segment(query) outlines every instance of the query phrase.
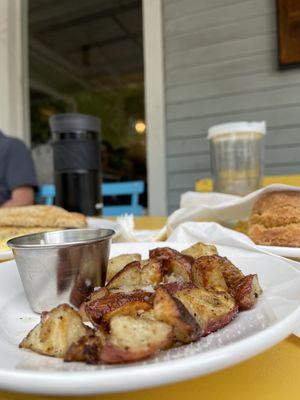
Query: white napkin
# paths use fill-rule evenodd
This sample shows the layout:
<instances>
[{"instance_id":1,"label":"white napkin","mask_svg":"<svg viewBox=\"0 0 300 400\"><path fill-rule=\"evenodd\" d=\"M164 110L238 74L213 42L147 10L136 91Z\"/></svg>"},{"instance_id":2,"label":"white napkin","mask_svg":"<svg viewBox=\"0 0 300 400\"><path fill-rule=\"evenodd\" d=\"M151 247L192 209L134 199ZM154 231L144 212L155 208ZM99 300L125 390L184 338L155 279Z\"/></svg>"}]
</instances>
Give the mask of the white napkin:
<instances>
[{"instance_id":1,"label":"white napkin","mask_svg":"<svg viewBox=\"0 0 300 400\"><path fill-rule=\"evenodd\" d=\"M164 240L169 237L177 226L184 222L193 221L199 221L230 222L248 219L255 201L264 193L276 190L285 190L300 191L300 187L278 184L274 184L253 192L248 195L243 197L211 192L212 193L188 192L184 193L181 197L180 208L172 213L167 219L166 224L161 230L153 232L150 230L148 236L145 232L141 239L134 231L134 221L133 216L121 216L116 220L120 226L120 235L117 241L159 241Z\"/></svg>"},{"instance_id":2,"label":"white napkin","mask_svg":"<svg viewBox=\"0 0 300 400\"><path fill-rule=\"evenodd\" d=\"M168 232L172 231L177 226L181 223L187 221L199 220L206 221L224 222L248 219L252 209L253 205L260 196L265 193L276 190L283 190L300 191L300 187L278 184L273 184L253 192L248 195L243 197L226 195L219 193L211 193L189 192L184 193L181 197L180 209L177 210L170 215L167 221Z\"/></svg>"}]
</instances>

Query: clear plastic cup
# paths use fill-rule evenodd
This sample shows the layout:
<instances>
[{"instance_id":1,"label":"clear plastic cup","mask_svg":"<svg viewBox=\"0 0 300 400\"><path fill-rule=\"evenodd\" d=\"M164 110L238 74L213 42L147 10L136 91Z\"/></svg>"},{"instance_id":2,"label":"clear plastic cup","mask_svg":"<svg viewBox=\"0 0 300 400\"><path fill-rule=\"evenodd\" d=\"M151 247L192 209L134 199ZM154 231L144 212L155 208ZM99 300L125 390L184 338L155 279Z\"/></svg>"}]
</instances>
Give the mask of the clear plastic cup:
<instances>
[{"instance_id":1,"label":"clear plastic cup","mask_svg":"<svg viewBox=\"0 0 300 400\"><path fill-rule=\"evenodd\" d=\"M266 132L266 123L264 122L238 122L213 126L209 129L208 138L210 142L211 168L214 191L219 192L239 195L243 196L261 187L264 170L264 136Z\"/></svg>"}]
</instances>

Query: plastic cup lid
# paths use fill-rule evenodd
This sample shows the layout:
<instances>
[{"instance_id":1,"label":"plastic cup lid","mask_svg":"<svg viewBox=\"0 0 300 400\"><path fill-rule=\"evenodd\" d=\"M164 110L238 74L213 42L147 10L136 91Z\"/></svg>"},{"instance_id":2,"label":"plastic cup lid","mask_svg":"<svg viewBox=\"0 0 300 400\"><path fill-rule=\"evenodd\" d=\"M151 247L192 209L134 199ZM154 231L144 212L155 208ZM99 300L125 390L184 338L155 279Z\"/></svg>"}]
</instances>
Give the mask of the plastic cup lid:
<instances>
[{"instance_id":1,"label":"plastic cup lid","mask_svg":"<svg viewBox=\"0 0 300 400\"><path fill-rule=\"evenodd\" d=\"M261 121L259 122L239 122L227 123L213 126L209 128L207 138L210 139L217 136L230 133L253 132L261 133L262 134L266 134L266 123L265 121Z\"/></svg>"}]
</instances>

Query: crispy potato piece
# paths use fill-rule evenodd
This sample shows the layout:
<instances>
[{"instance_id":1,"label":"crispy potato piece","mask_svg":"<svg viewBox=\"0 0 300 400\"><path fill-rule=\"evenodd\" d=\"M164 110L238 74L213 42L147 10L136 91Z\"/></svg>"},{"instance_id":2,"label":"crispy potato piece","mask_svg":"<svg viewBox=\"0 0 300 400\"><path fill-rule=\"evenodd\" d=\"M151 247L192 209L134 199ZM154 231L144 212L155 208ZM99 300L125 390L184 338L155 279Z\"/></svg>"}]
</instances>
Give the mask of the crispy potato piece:
<instances>
[{"instance_id":1,"label":"crispy potato piece","mask_svg":"<svg viewBox=\"0 0 300 400\"><path fill-rule=\"evenodd\" d=\"M104 287L96 289L94 292L93 291L90 295L87 300L80 305L79 309L79 313L83 321L85 322L89 321L89 319L85 311L85 308L88 303L97 299L103 298L109 294L109 292L107 288Z\"/></svg>"},{"instance_id":2,"label":"crispy potato piece","mask_svg":"<svg viewBox=\"0 0 300 400\"><path fill-rule=\"evenodd\" d=\"M211 256L211 260L212 264L219 266L228 288L228 292L234 297L238 305L240 310L245 310L253 307L255 303L257 298L262 292L258 280L257 275L250 275L246 276L235 266L226 258L215 255L216 256Z\"/></svg>"},{"instance_id":3,"label":"crispy potato piece","mask_svg":"<svg viewBox=\"0 0 300 400\"><path fill-rule=\"evenodd\" d=\"M107 296L102 299L99 299L91 302L86 305L85 310L91 322L98 324L102 324L106 327L113 316L120 315L130 315L135 316L142 312L142 311L146 311L152 308L152 304L151 295L144 291L139 290L129 293L111 293Z\"/></svg>"},{"instance_id":4,"label":"crispy potato piece","mask_svg":"<svg viewBox=\"0 0 300 400\"><path fill-rule=\"evenodd\" d=\"M244 274L233 264L229 261L226 257L214 256L215 258L218 262L225 280L230 292L232 291L237 284L244 276Z\"/></svg>"},{"instance_id":5,"label":"crispy potato piece","mask_svg":"<svg viewBox=\"0 0 300 400\"><path fill-rule=\"evenodd\" d=\"M259 284L257 274L253 275L248 275L240 280L235 288L234 296L240 310L247 310L253 307L255 304L259 295L263 292Z\"/></svg>"},{"instance_id":6,"label":"crispy potato piece","mask_svg":"<svg viewBox=\"0 0 300 400\"><path fill-rule=\"evenodd\" d=\"M134 261L125 266L125 267L116 274L113 277L106 285L106 288L111 289L131 286L132 287L140 288L142 283L141 280L141 271L140 262L136 261Z\"/></svg>"},{"instance_id":7,"label":"crispy potato piece","mask_svg":"<svg viewBox=\"0 0 300 400\"><path fill-rule=\"evenodd\" d=\"M177 250L172 249L168 247L159 247L161 248L157 248L150 250L149 251L149 258L152 259L164 260L181 255Z\"/></svg>"},{"instance_id":8,"label":"crispy potato piece","mask_svg":"<svg viewBox=\"0 0 300 400\"><path fill-rule=\"evenodd\" d=\"M125 267L125 266L134 261L141 261L141 255L139 254L123 254L112 258L108 261L107 274L106 280L107 282L111 280L113 276Z\"/></svg>"},{"instance_id":9,"label":"crispy potato piece","mask_svg":"<svg viewBox=\"0 0 300 400\"><path fill-rule=\"evenodd\" d=\"M191 282L180 282L176 281L178 282L172 282L160 284L159 287L160 287L167 290L172 295L176 293L177 291L185 289L190 289L195 288L195 285Z\"/></svg>"},{"instance_id":10,"label":"crispy potato piece","mask_svg":"<svg viewBox=\"0 0 300 400\"><path fill-rule=\"evenodd\" d=\"M106 330L100 325L101 326L97 326L94 331L94 335L98 337L101 340L102 346L104 345L107 339L108 335Z\"/></svg>"},{"instance_id":11,"label":"crispy potato piece","mask_svg":"<svg viewBox=\"0 0 300 400\"><path fill-rule=\"evenodd\" d=\"M200 327L193 316L189 313L185 306L176 298L171 295L166 289L160 288L156 291L154 299L154 315L157 320L161 321L173 326L175 338L179 341L185 343L189 343L197 340L201 337L202 333Z\"/></svg>"},{"instance_id":12,"label":"crispy potato piece","mask_svg":"<svg viewBox=\"0 0 300 400\"><path fill-rule=\"evenodd\" d=\"M175 293L175 297L179 299L196 320L202 330L204 335L206 335L223 327L229 323L235 316L238 312L238 307L232 297L226 292L215 292L209 291L203 288L197 288L193 289L188 289L180 290Z\"/></svg>"},{"instance_id":13,"label":"crispy potato piece","mask_svg":"<svg viewBox=\"0 0 300 400\"><path fill-rule=\"evenodd\" d=\"M197 259L196 259L192 266L192 280L194 284L198 287L202 287L218 291L229 291L223 275L221 268L219 264L219 259L214 256L203 256Z\"/></svg>"},{"instance_id":14,"label":"crispy potato piece","mask_svg":"<svg viewBox=\"0 0 300 400\"><path fill-rule=\"evenodd\" d=\"M31 350L38 353L58 357L64 357L70 345L82 337L90 333L91 329L84 325L78 312L67 304L62 304L48 312L42 314L40 323L33 328L20 344L20 348L30 349Z\"/></svg>"},{"instance_id":15,"label":"crispy potato piece","mask_svg":"<svg viewBox=\"0 0 300 400\"><path fill-rule=\"evenodd\" d=\"M217 248L213 245L206 244L201 242L198 242L188 248L183 250L181 253L185 255L188 255L196 259L197 258L204 256L218 254Z\"/></svg>"},{"instance_id":16,"label":"crispy potato piece","mask_svg":"<svg viewBox=\"0 0 300 400\"><path fill-rule=\"evenodd\" d=\"M101 361L101 353L103 345L101 338L95 335L88 335L82 337L77 341L70 346L66 353L64 357L64 361L69 362L85 362L88 364L96 364Z\"/></svg>"},{"instance_id":17,"label":"crispy potato piece","mask_svg":"<svg viewBox=\"0 0 300 400\"><path fill-rule=\"evenodd\" d=\"M127 316L120 316L112 318L110 325L111 334L108 341L104 346L101 355L102 361L109 363L122 363L136 361L146 358L153 354L157 351L164 348L172 343L173 336L172 331L172 327L162 322Z\"/></svg>"},{"instance_id":18,"label":"crispy potato piece","mask_svg":"<svg viewBox=\"0 0 300 400\"><path fill-rule=\"evenodd\" d=\"M143 263L141 273L141 282L142 286L147 286L149 285L156 286L162 281L164 273L163 269L162 264L159 260L153 259L151 259L145 263Z\"/></svg>"},{"instance_id":19,"label":"crispy potato piece","mask_svg":"<svg viewBox=\"0 0 300 400\"><path fill-rule=\"evenodd\" d=\"M145 311L139 315L139 317L147 319L156 320L154 313L154 311L152 307L151 309L150 309L146 311Z\"/></svg>"},{"instance_id":20,"label":"crispy potato piece","mask_svg":"<svg viewBox=\"0 0 300 400\"><path fill-rule=\"evenodd\" d=\"M165 261L166 264L168 269L168 274L171 274L180 281L187 282L191 282L192 280L192 276L191 267L192 263L194 260L189 257L181 255L173 258L171 258Z\"/></svg>"}]
</instances>

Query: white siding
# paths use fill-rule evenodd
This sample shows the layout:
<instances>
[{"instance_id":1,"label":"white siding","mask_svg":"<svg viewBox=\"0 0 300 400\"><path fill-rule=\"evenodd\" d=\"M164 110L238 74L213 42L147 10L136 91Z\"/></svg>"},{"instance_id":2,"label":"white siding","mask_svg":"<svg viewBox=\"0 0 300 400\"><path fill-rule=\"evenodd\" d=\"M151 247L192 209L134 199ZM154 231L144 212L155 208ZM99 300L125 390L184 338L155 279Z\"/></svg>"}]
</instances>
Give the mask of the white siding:
<instances>
[{"instance_id":1,"label":"white siding","mask_svg":"<svg viewBox=\"0 0 300 400\"><path fill-rule=\"evenodd\" d=\"M168 203L169 212L178 206L180 195L183 191L193 189L195 181L200 178L209 176L210 167L209 148L206 138L207 131L210 126L219 123L242 120L267 120L268 134L265 141L266 149L265 161L267 174L300 173L300 69L279 71L277 65L276 13L274 0L163 0L165 73L166 133Z\"/></svg>"}]
</instances>

